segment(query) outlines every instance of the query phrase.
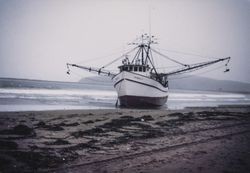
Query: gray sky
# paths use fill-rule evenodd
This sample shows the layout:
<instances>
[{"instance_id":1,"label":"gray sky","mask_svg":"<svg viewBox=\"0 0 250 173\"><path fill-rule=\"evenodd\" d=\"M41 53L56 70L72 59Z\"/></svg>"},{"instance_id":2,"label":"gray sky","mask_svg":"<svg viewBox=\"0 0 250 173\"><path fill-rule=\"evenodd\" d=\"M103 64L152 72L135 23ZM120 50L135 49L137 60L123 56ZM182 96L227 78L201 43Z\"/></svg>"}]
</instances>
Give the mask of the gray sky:
<instances>
[{"instance_id":1,"label":"gray sky","mask_svg":"<svg viewBox=\"0 0 250 173\"><path fill-rule=\"evenodd\" d=\"M159 47L169 50L174 50L221 58L231 56L232 60L230 65L231 69L230 73L223 73L223 69L208 73L202 75L207 76L212 78L234 80L246 82L250 82L250 7L250 0L156 0L152 1L146 0L60 0L0 0L0 77L10 77L36 79L64 81L76 81L80 79L79 74L86 76L89 72L81 71L75 71L79 75L66 76L66 62L79 63L86 65L93 65L99 67L115 58L119 57L119 49L121 52L128 48L126 44L142 33L148 32L149 28L149 5L151 10L151 32L159 38ZM197 59L197 57L175 55L164 51L162 52L187 63L193 63L201 61L206 61L206 59ZM170 65L165 61L157 61L157 63L166 66ZM117 52L113 56L103 57L112 53Z\"/></svg>"}]
</instances>

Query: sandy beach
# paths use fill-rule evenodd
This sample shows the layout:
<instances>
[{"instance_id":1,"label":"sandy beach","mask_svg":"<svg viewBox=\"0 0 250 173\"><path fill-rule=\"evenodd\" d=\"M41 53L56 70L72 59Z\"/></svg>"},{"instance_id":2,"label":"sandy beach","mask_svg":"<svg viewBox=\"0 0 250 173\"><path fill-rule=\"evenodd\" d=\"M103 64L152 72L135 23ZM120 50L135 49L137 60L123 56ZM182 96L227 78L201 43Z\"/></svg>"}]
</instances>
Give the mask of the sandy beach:
<instances>
[{"instance_id":1,"label":"sandy beach","mask_svg":"<svg viewBox=\"0 0 250 173\"><path fill-rule=\"evenodd\" d=\"M250 106L221 106L217 107L187 108L180 110L152 110L124 109L102 110L86 110L11 112L0 112L0 173L11 172L84 172L90 173L95 172L107 173L112 172L155 172L159 173L168 172L219 172L224 173L243 172L250 172Z\"/></svg>"}]
</instances>

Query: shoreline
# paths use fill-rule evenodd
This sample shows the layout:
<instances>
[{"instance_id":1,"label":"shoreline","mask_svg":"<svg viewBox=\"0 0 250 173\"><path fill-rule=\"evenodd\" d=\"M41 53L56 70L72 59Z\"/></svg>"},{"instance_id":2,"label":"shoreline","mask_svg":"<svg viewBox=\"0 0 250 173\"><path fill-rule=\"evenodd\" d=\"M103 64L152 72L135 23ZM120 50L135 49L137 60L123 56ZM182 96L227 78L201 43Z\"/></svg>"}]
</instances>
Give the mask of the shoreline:
<instances>
[{"instance_id":1,"label":"shoreline","mask_svg":"<svg viewBox=\"0 0 250 173\"><path fill-rule=\"evenodd\" d=\"M0 112L0 170L3 172L36 172L82 172L83 169L86 172L161 172L249 172L250 168L250 105L241 106L235 105L226 106L222 105L217 107L190 107L179 110L126 109L72 110L39 111L15 112Z\"/></svg>"},{"instance_id":2,"label":"shoreline","mask_svg":"<svg viewBox=\"0 0 250 173\"><path fill-rule=\"evenodd\" d=\"M82 109L79 108L75 109L57 109L39 110L13 110L1 111L0 109L0 113L16 113L21 112L25 113L40 112L59 112L63 111L70 112L74 111L79 112L99 111L102 110L106 111L123 110L129 109L130 110L155 111L179 111L191 109L192 110L199 109L204 110L202 109L207 109L212 108L210 109L217 108L215 109L226 108L236 108L234 109L240 108L238 109L246 108L250 107L250 105L248 104L237 104L239 105L233 104L220 104L222 105L214 106L191 106L176 108L165 108L164 106L161 108L133 108L115 107L114 105L114 108L106 107L108 108L104 107L96 108L97 107Z\"/></svg>"}]
</instances>

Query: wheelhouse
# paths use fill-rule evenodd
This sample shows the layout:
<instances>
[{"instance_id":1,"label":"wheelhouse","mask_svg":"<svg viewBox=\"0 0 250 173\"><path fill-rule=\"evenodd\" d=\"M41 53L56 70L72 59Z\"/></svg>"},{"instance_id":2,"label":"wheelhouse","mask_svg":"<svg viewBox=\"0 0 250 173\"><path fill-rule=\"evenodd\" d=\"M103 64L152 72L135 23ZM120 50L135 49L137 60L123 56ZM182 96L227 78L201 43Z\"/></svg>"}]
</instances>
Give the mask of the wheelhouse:
<instances>
[{"instance_id":1,"label":"wheelhouse","mask_svg":"<svg viewBox=\"0 0 250 173\"><path fill-rule=\"evenodd\" d=\"M150 69L151 68L147 65L137 65L132 64L128 65L123 65L118 67L120 70L120 72L126 71L131 72L148 72Z\"/></svg>"}]
</instances>

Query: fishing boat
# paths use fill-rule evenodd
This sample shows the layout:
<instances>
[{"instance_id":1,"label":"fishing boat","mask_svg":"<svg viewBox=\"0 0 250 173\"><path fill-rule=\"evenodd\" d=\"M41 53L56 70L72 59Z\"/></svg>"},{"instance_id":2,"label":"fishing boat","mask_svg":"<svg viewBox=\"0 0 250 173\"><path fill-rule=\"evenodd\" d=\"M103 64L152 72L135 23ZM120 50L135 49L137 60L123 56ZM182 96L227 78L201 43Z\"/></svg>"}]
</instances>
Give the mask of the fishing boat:
<instances>
[{"instance_id":1,"label":"fishing boat","mask_svg":"<svg viewBox=\"0 0 250 173\"><path fill-rule=\"evenodd\" d=\"M67 63L67 67L68 69L67 73L70 74L70 67L80 68L86 70L90 72L95 72L101 75L109 76L112 79L114 87L117 92L119 105L125 107L158 107L164 105L167 101L169 93L168 78L169 76L174 75L190 72L196 70L224 61L226 62L226 67L230 60L230 57L216 59L211 61L202 62L193 64L185 64L167 56L158 51L151 46L154 44L158 44L155 37L147 34L143 34L134 42L130 43L130 45L133 45L133 48L120 57L103 66L100 68L89 67L76 64ZM158 72L158 71L154 64L153 53L157 54L175 63L179 64L182 67L166 73ZM117 61L122 59L123 58L122 62L120 66L118 66L119 71L118 73L114 73L106 69L110 65ZM132 58L127 58L132 54L133 54ZM228 67L225 72L229 71Z\"/></svg>"}]
</instances>

